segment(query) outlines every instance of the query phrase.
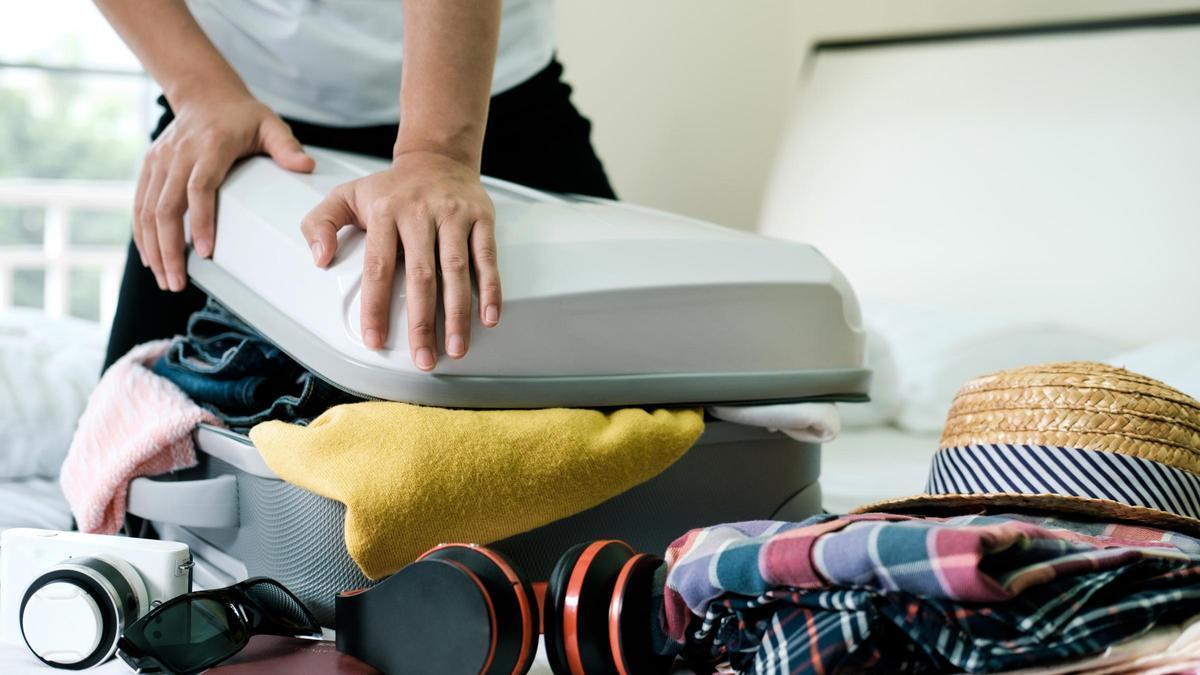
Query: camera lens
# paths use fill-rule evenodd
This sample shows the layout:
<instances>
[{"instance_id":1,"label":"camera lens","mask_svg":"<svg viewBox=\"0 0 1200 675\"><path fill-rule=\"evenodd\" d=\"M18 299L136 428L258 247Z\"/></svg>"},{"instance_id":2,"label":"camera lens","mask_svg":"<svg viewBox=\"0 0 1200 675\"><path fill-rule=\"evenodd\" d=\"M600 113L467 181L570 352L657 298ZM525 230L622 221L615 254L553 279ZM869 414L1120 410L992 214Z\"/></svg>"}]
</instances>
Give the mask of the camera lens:
<instances>
[{"instance_id":1,"label":"camera lens","mask_svg":"<svg viewBox=\"0 0 1200 675\"><path fill-rule=\"evenodd\" d=\"M141 616L144 610L138 601L138 595L146 595L143 583L137 572L125 561L100 557L81 557L63 561L34 580L25 591L20 610L21 632L31 652L46 664L58 668L81 669L92 667L108 659L115 650L117 641L125 627Z\"/></svg>"},{"instance_id":2,"label":"camera lens","mask_svg":"<svg viewBox=\"0 0 1200 675\"><path fill-rule=\"evenodd\" d=\"M103 619L100 607L88 592L72 581L54 581L41 586L29 599L23 610L21 618L25 639L30 649L43 660L56 664L73 665L85 660L100 646L103 626Z\"/></svg>"}]
</instances>

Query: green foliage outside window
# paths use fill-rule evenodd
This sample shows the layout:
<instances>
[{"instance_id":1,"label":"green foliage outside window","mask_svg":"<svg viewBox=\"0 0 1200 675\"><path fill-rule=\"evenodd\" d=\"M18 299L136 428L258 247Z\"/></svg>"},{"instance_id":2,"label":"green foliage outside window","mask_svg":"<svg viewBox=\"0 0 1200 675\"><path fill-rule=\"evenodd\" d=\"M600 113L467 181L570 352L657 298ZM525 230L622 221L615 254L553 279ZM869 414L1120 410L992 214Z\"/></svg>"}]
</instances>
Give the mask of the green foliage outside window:
<instances>
[{"instance_id":1,"label":"green foliage outside window","mask_svg":"<svg viewBox=\"0 0 1200 675\"><path fill-rule=\"evenodd\" d=\"M139 81L113 82L113 77L98 83L78 75L44 74L33 79L23 72L19 78L0 70L0 178L28 178L102 180L133 180L143 141L133 131L131 117L136 118L136 98L132 95L141 86Z\"/></svg>"}]
</instances>

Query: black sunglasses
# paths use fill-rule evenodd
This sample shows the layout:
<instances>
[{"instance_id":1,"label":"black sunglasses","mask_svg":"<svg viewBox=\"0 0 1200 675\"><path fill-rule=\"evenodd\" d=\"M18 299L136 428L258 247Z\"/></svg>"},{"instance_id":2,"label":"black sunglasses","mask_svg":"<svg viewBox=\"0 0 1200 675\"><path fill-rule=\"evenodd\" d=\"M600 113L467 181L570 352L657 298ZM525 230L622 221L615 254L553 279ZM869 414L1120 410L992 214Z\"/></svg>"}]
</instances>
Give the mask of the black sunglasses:
<instances>
[{"instance_id":1,"label":"black sunglasses","mask_svg":"<svg viewBox=\"0 0 1200 675\"><path fill-rule=\"evenodd\" d=\"M295 596L277 581L259 576L223 589L193 592L168 600L128 627L118 642L118 655L138 673L177 673L182 675L201 671L232 657L245 647L252 635L274 635L290 637L321 637L321 628L313 616Z\"/></svg>"}]
</instances>

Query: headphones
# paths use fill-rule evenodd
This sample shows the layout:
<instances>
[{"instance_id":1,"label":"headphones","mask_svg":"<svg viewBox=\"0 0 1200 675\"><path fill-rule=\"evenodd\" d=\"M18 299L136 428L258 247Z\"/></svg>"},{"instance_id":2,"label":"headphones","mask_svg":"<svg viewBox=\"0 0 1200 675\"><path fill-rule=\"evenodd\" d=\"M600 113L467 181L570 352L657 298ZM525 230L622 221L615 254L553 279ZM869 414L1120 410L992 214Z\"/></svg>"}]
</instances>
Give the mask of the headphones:
<instances>
[{"instance_id":1,"label":"headphones","mask_svg":"<svg viewBox=\"0 0 1200 675\"><path fill-rule=\"evenodd\" d=\"M650 675L667 673L675 657L656 654L653 645L655 578L664 561L657 556L635 553L628 544L613 539L575 545L559 559L544 590L544 608L539 608L538 591L506 556L483 546L464 544L441 544L370 589L342 593L336 598L337 648L386 673L525 675L536 656L539 632L544 632L548 658L555 675Z\"/></svg>"}]
</instances>

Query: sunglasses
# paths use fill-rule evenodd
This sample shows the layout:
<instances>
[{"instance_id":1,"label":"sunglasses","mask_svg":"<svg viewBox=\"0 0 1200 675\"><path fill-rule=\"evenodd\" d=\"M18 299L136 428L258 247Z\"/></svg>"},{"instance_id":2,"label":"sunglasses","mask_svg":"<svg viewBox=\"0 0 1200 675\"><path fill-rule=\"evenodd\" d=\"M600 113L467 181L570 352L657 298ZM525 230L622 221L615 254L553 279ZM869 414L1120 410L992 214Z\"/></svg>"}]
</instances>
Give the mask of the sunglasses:
<instances>
[{"instance_id":1,"label":"sunglasses","mask_svg":"<svg viewBox=\"0 0 1200 675\"><path fill-rule=\"evenodd\" d=\"M196 673L232 657L245 647L252 635L273 635L289 637L321 637L321 628L313 616L295 596L279 583L271 579L258 577L222 589L193 592L168 600L128 627L118 642L118 655L138 673Z\"/></svg>"}]
</instances>

